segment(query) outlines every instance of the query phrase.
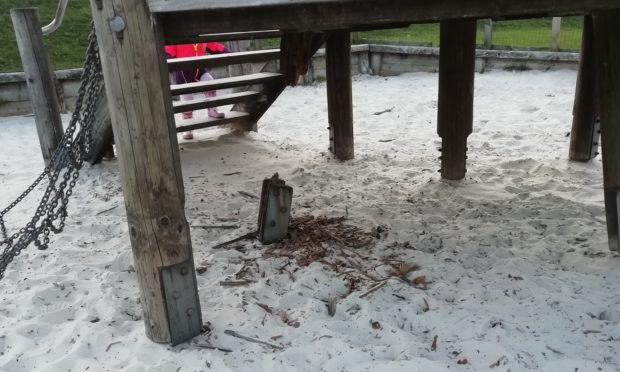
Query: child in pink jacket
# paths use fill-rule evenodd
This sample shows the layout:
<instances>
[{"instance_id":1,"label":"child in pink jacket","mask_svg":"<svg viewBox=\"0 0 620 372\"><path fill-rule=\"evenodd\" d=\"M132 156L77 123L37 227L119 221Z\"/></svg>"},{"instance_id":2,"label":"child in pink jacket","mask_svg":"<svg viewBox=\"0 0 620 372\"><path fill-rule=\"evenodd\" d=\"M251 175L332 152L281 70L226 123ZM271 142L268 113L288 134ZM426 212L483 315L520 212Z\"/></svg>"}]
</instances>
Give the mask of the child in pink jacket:
<instances>
[{"instance_id":1,"label":"child in pink jacket","mask_svg":"<svg viewBox=\"0 0 620 372\"><path fill-rule=\"evenodd\" d=\"M207 43L186 44L170 45L165 45L166 58L183 58L188 57L203 56L207 51L212 54L226 53L230 51L224 45L214 42ZM173 78L176 84L181 84L202 81L212 80L213 78L204 67L195 69L183 70L173 72ZM223 118L225 114L218 112L217 108L208 108L208 116L215 118ZM191 119L193 116L193 112L182 112L183 119ZM181 101L193 99L193 94L182 94ZM193 135L191 131L183 133L183 139L192 139ZM216 96L216 91L205 91L205 96L212 97Z\"/></svg>"}]
</instances>

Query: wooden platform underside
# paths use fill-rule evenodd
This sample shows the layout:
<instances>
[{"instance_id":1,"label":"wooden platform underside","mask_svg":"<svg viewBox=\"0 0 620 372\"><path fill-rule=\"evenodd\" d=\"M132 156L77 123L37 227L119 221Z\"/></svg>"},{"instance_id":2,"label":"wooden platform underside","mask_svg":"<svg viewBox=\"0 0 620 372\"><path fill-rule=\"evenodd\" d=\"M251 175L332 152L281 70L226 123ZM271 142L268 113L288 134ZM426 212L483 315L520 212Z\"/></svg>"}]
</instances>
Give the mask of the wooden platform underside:
<instances>
[{"instance_id":1,"label":"wooden platform underside","mask_svg":"<svg viewBox=\"0 0 620 372\"><path fill-rule=\"evenodd\" d=\"M306 31L318 31L342 29L356 29L379 28L400 24L436 22L440 20L470 18L488 18L499 19L578 15L604 10L620 8L620 2L616 0L516 0L509 1L485 0L354 0L238 0L220 1L178 0L174 1L162 0L148 0L149 7L152 12L160 13L167 42L194 37L199 34L265 30Z\"/></svg>"}]
</instances>

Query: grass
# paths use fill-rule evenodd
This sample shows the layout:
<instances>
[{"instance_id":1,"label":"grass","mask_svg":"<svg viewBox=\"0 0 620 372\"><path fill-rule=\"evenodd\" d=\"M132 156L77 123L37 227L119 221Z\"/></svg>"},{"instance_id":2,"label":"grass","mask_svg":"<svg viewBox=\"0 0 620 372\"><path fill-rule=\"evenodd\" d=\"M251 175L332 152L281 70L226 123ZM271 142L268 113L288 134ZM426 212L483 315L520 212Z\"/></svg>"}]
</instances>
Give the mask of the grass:
<instances>
[{"instance_id":1,"label":"grass","mask_svg":"<svg viewBox=\"0 0 620 372\"><path fill-rule=\"evenodd\" d=\"M60 69L80 67L83 65L91 19L90 2L86 0L70 0L64 21L60 28L50 35L44 37L44 41L47 47L50 60L53 69ZM58 2L57 0L0 0L0 45L2 45L0 55L0 72L23 71L16 42L9 10L13 8L35 7L39 8L39 17L42 25L48 24L54 17Z\"/></svg>"},{"instance_id":2,"label":"grass","mask_svg":"<svg viewBox=\"0 0 620 372\"><path fill-rule=\"evenodd\" d=\"M534 19L511 21L501 21L493 23L493 44L501 46L536 48L550 48L551 32L551 18ZM424 43L430 43L434 46L439 46L439 24L421 24L419 25L412 25L406 28L362 32L360 36L362 40L377 40ZM581 17L563 17L560 38L560 49L580 49L582 22ZM483 44L484 32L484 22L478 22L477 44Z\"/></svg>"},{"instance_id":3,"label":"grass","mask_svg":"<svg viewBox=\"0 0 620 372\"><path fill-rule=\"evenodd\" d=\"M70 0L64 22L56 32L44 38L53 69L60 69L82 67L88 34L90 30L91 15L89 1L83 0ZM41 24L48 24L53 18L57 5L57 0L0 0L0 43L2 47L0 55L0 72L21 71L22 67L15 39L9 9L19 7L38 7ZM501 46L536 48L550 48L551 18L493 22L493 44ZM379 40L391 42L431 43L434 47L439 45L439 24L421 24L398 29L379 30L359 33L362 40ZM563 17L559 46L563 49L579 49L581 36L581 17ZM262 48L278 48L280 42L276 39L267 39L262 42ZM477 39L478 44L483 44L483 22L479 22Z\"/></svg>"}]
</instances>

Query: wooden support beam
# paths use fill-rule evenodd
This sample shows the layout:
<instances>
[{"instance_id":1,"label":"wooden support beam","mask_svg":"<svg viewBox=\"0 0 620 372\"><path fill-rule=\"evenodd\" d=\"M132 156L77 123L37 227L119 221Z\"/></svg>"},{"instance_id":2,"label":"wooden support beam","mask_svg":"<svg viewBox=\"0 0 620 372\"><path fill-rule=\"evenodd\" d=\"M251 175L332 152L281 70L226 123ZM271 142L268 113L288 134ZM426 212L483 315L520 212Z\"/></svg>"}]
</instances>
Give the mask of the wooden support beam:
<instances>
[{"instance_id":1,"label":"wooden support beam","mask_svg":"<svg viewBox=\"0 0 620 372\"><path fill-rule=\"evenodd\" d=\"M328 117L330 132L330 150L339 160L346 160L354 158L353 118L352 103L351 54L351 39L350 32L345 30L340 30L327 33L326 50L327 99L328 103Z\"/></svg>"},{"instance_id":2,"label":"wooden support beam","mask_svg":"<svg viewBox=\"0 0 620 372\"><path fill-rule=\"evenodd\" d=\"M488 18L499 20L508 18L576 15L589 13L593 11L618 8L618 0L528 0L512 1L482 0L415 0L385 0L380 2L376 0L344 0L325 2L282 0L277 4L267 1L261 1L261 6L249 8L247 4L229 1L219 1L212 6L200 0L149 0L150 9L154 12L170 12L163 14L163 18L166 40L177 40L205 33L230 32L279 29L292 32L346 29L358 29L362 26L374 26L379 27L399 23L415 23L436 22L447 19Z\"/></svg>"},{"instance_id":3,"label":"wooden support beam","mask_svg":"<svg viewBox=\"0 0 620 372\"><path fill-rule=\"evenodd\" d=\"M603 170L605 202L609 245L611 251L620 251L620 220L619 216L620 204L620 59L620 10L597 13L593 15L596 68L598 76L598 85L600 108Z\"/></svg>"},{"instance_id":4,"label":"wooden support beam","mask_svg":"<svg viewBox=\"0 0 620 372\"><path fill-rule=\"evenodd\" d=\"M44 44L37 8L27 8L23 9L12 9L10 12L15 31L18 47L27 81L39 139L44 162L47 166L54 151L58 146L64 133L61 118L56 88L50 67L47 50Z\"/></svg>"},{"instance_id":5,"label":"wooden support beam","mask_svg":"<svg viewBox=\"0 0 620 372\"><path fill-rule=\"evenodd\" d=\"M438 100L438 133L442 140L441 173L442 178L452 180L459 180L465 177L466 167L467 137L472 133L473 123L473 106L475 59L476 25L476 19L442 21L440 27L439 95Z\"/></svg>"},{"instance_id":6,"label":"wooden support beam","mask_svg":"<svg viewBox=\"0 0 620 372\"><path fill-rule=\"evenodd\" d=\"M91 0L91 8L97 33L102 66L120 169L131 242L139 285L147 336L155 342L175 344L186 341L201 332L202 322L196 282L189 228L184 211L185 198L173 112L159 19L150 14L143 0L113 0L101 2Z\"/></svg>"},{"instance_id":7,"label":"wooden support beam","mask_svg":"<svg viewBox=\"0 0 620 372\"><path fill-rule=\"evenodd\" d=\"M586 162L595 157L600 137L598 125L597 99L598 93L596 87L596 82L597 78L595 62L592 17L588 15L584 17L579 67L577 78L576 91L573 110L573 118L570 141L569 158L574 161L582 161Z\"/></svg>"}]
</instances>

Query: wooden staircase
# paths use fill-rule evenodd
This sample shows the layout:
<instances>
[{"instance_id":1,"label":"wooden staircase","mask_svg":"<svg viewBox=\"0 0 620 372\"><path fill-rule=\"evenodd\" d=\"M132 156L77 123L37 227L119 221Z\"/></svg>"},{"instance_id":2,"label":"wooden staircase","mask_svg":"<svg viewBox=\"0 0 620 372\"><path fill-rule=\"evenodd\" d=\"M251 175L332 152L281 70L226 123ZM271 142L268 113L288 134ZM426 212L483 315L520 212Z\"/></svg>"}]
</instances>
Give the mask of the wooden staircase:
<instances>
[{"instance_id":1,"label":"wooden staircase","mask_svg":"<svg viewBox=\"0 0 620 372\"><path fill-rule=\"evenodd\" d=\"M191 101L173 101L173 113L192 111L234 104L233 109L227 112L220 110L225 114L225 118L213 118L206 116L196 116L192 119L177 119L175 125L178 132L229 124L233 124L238 128L246 130L256 129L256 123L285 87L285 76L278 71L279 67L277 62L280 58L280 49L275 49L234 52L231 53L184 58L171 59L167 61L169 72L186 69L205 68L209 70L219 67L228 67L229 72L232 76L206 81L171 85L171 96L199 93L207 91L217 91L215 98L197 95ZM198 41L237 41L279 36L279 31L250 32L202 35ZM225 89L232 89L232 93L223 94L218 92ZM238 68L229 68L234 65Z\"/></svg>"},{"instance_id":2,"label":"wooden staircase","mask_svg":"<svg viewBox=\"0 0 620 372\"><path fill-rule=\"evenodd\" d=\"M230 111L218 110L226 115L222 118L213 118L206 115L196 115L191 119L175 118L176 131L181 132L223 125L231 125L242 130L256 130L256 123L279 96L287 85L286 75L280 72L280 60L281 54L279 49L240 51L222 54L183 58L169 59L167 63L169 72L187 69L204 68L211 70L215 68L227 67L230 76L204 81L181 84L171 84L170 88L172 97L184 94L196 94L193 100L172 102L174 114L223 106L234 105ZM86 160L93 164L99 162L105 154L109 154L113 140L111 124L107 110L106 100L102 99L100 105L106 106L101 108L103 120L97 120L93 132L94 144L90 157ZM201 35L191 41L196 42L216 41L221 42L230 41L239 49L250 40L279 37L283 35L280 31L239 32ZM210 97L198 94L207 91L217 91L216 96ZM312 46L310 56L318 49L320 43Z\"/></svg>"}]
</instances>

